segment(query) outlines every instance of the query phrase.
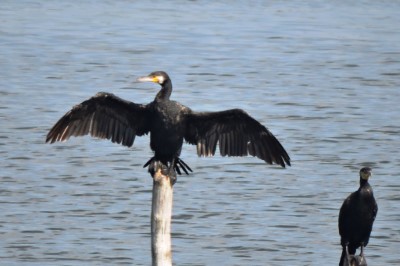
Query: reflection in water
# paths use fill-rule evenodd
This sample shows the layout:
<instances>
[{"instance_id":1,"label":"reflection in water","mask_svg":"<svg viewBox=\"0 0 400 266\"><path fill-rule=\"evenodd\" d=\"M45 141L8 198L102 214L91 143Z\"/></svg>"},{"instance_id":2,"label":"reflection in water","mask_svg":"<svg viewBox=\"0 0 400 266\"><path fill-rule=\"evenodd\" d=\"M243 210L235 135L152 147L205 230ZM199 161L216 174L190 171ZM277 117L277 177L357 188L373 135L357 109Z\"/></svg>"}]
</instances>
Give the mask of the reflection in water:
<instances>
[{"instance_id":1,"label":"reflection in water","mask_svg":"<svg viewBox=\"0 0 400 266\"><path fill-rule=\"evenodd\" d=\"M270 126L293 158L293 167L286 169L270 167L253 158L196 158L195 147L184 145L182 155L195 171L193 175L179 178L174 191L173 241L174 263L178 265L315 265L338 260L340 252L337 218L342 199L351 192L358 169L365 164L375 169L372 180L380 214L375 222L366 256L371 265L398 264L399 236L398 177L400 162L397 157L399 138L398 114L400 54L396 2L331 3L303 4L281 2L240 4L186 2L149 4L123 1L90 3L8 1L0 9L2 21L0 44L0 155L1 178L0 199L0 258L3 265L150 265L149 222L152 180L140 162L152 155L148 147L148 137L137 138L132 149L85 137L52 146L44 144L45 135L55 120L77 103L100 91L107 91L139 103L151 102L157 87L132 83L139 75L158 69L168 71L174 82L174 99L198 111L242 108L262 123Z\"/></svg>"}]
</instances>

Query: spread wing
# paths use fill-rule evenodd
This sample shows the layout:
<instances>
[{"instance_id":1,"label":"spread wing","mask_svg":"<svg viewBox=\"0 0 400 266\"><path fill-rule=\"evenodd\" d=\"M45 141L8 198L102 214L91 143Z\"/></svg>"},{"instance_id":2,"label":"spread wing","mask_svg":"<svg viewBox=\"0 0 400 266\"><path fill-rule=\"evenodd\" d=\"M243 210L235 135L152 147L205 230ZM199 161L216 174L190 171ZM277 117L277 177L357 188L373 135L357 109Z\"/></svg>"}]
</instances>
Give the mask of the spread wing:
<instances>
[{"instance_id":1,"label":"spread wing","mask_svg":"<svg viewBox=\"0 0 400 266\"><path fill-rule=\"evenodd\" d=\"M89 134L94 137L105 139L109 139L113 142L120 143L128 147L132 146L136 136L140 136L149 132L149 126L148 124L150 113L148 106L133 103L122 99L112 94L101 92L91 98L75 106L62 117L52 128L49 132L46 138L46 142L54 143L56 141L65 141L72 136L81 136Z\"/></svg>"},{"instance_id":2,"label":"spread wing","mask_svg":"<svg viewBox=\"0 0 400 266\"><path fill-rule=\"evenodd\" d=\"M257 157L270 164L276 163L283 167L290 164L290 157L275 136L265 127L242 110L238 109L234 109L218 112L212 112L198 113L192 112L187 115L187 126L185 136L185 140L189 143L197 146L197 152L199 156L211 156L215 154L217 143L219 143L220 152L222 156L245 156L249 154Z\"/></svg>"}]
</instances>

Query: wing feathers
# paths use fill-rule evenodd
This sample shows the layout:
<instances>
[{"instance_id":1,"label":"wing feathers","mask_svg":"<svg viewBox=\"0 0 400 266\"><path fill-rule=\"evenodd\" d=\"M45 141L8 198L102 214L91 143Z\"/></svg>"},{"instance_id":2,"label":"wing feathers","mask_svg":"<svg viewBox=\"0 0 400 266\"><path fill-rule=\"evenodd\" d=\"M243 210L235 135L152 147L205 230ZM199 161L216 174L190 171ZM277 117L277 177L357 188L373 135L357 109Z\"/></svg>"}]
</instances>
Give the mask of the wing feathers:
<instances>
[{"instance_id":1,"label":"wing feathers","mask_svg":"<svg viewBox=\"0 0 400 266\"><path fill-rule=\"evenodd\" d=\"M56 141L66 141L72 136L81 136L89 134L94 137L106 139L110 139L113 142L120 143L126 146L132 146L136 135L141 135L149 133L149 127L148 123L150 114L149 108L145 105L141 105L126 101L108 93L98 93L93 97L75 106L58 121L49 132L46 139L46 142L54 143Z\"/></svg>"},{"instance_id":2,"label":"wing feathers","mask_svg":"<svg viewBox=\"0 0 400 266\"><path fill-rule=\"evenodd\" d=\"M212 134L211 136L210 134L209 141L209 151L207 155L208 156L213 156L215 153L218 140L217 135L218 134Z\"/></svg>"},{"instance_id":3,"label":"wing feathers","mask_svg":"<svg viewBox=\"0 0 400 266\"><path fill-rule=\"evenodd\" d=\"M221 156L242 156L251 155L259 158L270 164L275 163L285 167L285 165L290 165L290 157L280 143L269 130L242 110L238 109L234 109L220 112L202 113L190 113L187 117L187 128L185 136L185 140L191 144L197 145L197 152L199 156L211 156L215 154L217 144L218 142Z\"/></svg>"}]
</instances>

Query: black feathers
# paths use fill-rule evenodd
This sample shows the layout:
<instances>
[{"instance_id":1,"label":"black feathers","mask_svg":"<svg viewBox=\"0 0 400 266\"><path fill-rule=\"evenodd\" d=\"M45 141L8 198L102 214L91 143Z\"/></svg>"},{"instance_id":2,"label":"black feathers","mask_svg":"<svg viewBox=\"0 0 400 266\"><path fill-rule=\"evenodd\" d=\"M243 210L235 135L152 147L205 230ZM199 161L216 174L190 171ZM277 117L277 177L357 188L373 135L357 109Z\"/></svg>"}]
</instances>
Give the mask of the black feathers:
<instances>
[{"instance_id":1,"label":"black feathers","mask_svg":"<svg viewBox=\"0 0 400 266\"><path fill-rule=\"evenodd\" d=\"M276 163L283 167L290 164L290 157L280 143L269 130L242 110L236 109L217 112L192 112L189 108L169 99L172 92L172 82L165 72L159 71L138 79L138 81L148 81L160 84L162 88L157 94L153 102L146 105L141 105L126 101L108 93L98 93L93 97L75 106L56 123L47 135L46 142L64 141L73 136L89 135L104 139L127 146L132 146L136 137L150 132L150 145L155 154L144 166L150 165L154 160L159 161L181 173L180 168L186 173L192 169L179 158L184 139L189 143L197 146L197 152L199 156L211 156L215 154L218 145L222 156L243 156L250 155L255 156L270 164Z\"/></svg>"},{"instance_id":2,"label":"black feathers","mask_svg":"<svg viewBox=\"0 0 400 266\"><path fill-rule=\"evenodd\" d=\"M290 164L290 158L283 147L270 131L242 110L238 109L233 109L219 112L199 113L193 112L187 115L187 130L185 136L185 140L191 144L197 145L197 152L199 156L211 156L215 154L217 143L219 143L220 152L222 156L242 156L251 155L259 158L270 164L277 163L283 167Z\"/></svg>"},{"instance_id":3,"label":"black feathers","mask_svg":"<svg viewBox=\"0 0 400 266\"><path fill-rule=\"evenodd\" d=\"M60 119L53 127L47 135L46 142L54 143L56 141L66 141L72 136L81 136L89 134L94 137L105 139L109 139L113 142L121 144L128 147L132 146L136 135L140 136L149 132L149 126L148 122L149 113L146 106L136 104L128 102L108 93L97 93L95 96L75 106Z\"/></svg>"},{"instance_id":4,"label":"black feathers","mask_svg":"<svg viewBox=\"0 0 400 266\"><path fill-rule=\"evenodd\" d=\"M357 248L361 247L362 249L368 244L374 221L378 211L378 207L373 194L372 188L368 182L368 180L371 175L371 169L367 167L360 170L360 185L359 189L348 196L343 203L340 210L338 223L339 227L339 233L341 237L341 244L343 248L341 259L339 265L342 265L346 255L346 247L348 248L348 252L350 255L354 255Z\"/></svg>"}]
</instances>

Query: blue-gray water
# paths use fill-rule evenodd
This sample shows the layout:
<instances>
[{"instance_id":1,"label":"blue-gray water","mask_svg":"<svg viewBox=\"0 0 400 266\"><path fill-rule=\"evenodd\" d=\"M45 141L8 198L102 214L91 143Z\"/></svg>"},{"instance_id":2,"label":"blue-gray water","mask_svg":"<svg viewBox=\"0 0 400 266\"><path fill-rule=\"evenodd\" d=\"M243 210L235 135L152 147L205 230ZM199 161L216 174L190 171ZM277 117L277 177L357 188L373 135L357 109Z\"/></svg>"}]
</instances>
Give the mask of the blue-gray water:
<instances>
[{"instance_id":1,"label":"blue-gray water","mask_svg":"<svg viewBox=\"0 0 400 266\"><path fill-rule=\"evenodd\" d=\"M242 108L264 124L279 138L293 159L293 166L286 169L268 165L254 158L197 158L194 147L185 144L181 157L196 171L189 176L180 176L174 188L173 230L173 258L175 265L337 265L340 253L337 219L340 206L347 195L358 188L358 169L366 164L373 168L372 185L380 208L366 253L369 265L398 265L400 261L400 178L400 64L399 1L229 1L145 1L2 1L0 11L0 265L151 265L149 236L152 180L143 165L151 155L148 137L137 138L133 149L88 137L74 138L65 143L44 144L45 136L52 125L74 105L103 90L139 103L150 103L159 88L155 85L133 83L136 78L155 70L166 70L174 83L173 98L197 111Z\"/></svg>"}]
</instances>

